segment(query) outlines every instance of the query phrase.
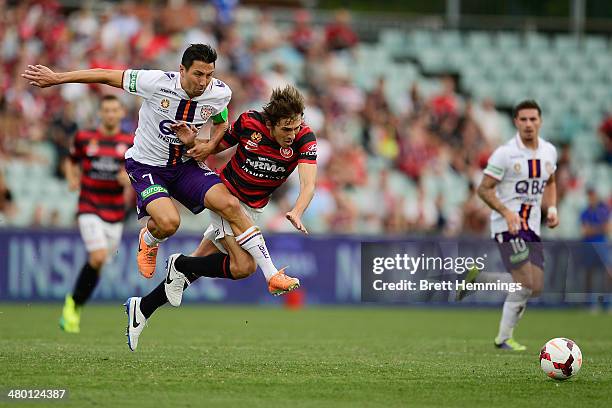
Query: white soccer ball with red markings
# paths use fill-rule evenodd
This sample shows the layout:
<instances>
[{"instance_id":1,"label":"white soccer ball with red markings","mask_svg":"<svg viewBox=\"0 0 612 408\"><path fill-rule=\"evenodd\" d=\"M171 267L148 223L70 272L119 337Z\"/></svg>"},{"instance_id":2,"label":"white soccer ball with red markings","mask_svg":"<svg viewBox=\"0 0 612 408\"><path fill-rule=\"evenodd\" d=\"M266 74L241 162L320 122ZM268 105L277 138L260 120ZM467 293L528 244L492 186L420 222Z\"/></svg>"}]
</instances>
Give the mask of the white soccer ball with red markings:
<instances>
[{"instance_id":1,"label":"white soccer ball with red markings","mask_svg":"<svg viewBox=\"0 0 612 408\"><path fill-rule=\"evenodd\" d=\"M543 371L551 378L559 380L564 380L576 375L581 368L583 359L581 350L575 342L566 338L555 338L548 341L541 350L540 355L540 364Z\"/></svg>"}]
</instances>

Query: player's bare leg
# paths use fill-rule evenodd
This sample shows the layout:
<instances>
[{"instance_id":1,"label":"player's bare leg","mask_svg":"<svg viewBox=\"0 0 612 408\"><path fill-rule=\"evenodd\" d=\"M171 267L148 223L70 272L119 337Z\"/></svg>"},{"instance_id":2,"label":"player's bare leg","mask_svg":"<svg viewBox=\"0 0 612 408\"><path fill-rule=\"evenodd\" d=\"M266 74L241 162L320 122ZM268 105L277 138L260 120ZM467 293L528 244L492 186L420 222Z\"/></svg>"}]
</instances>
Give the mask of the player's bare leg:
<instances>
[{"instance_id":1,"label":"player's bare leg","mask_svg":"<svg viewBox=\"0 0 612 408\"><path fill-rule=\"evenodd\" d=\"M161 197L151 202L146 206L146 210L150 217L145 227L142 228L139 235L139 244L137 258L138 270L145 278L152 278L155 271L156 262L156 258L158 250L158 245L170 236L174 234L180 225L180 216L174 204L170 198L166 197Z\"/></svg>"},{"instance_id":2,"label":"player's bare leg","mask_svg":"<svg viewBox=\"0 0 612 408\"><path fill-rule=\"evenodd\" d=\"M204 200L205 206L213 211L228 221L234 233L237 244L250 254L263 272L272 294L277 295L296 289L300 284L298 279L289 277L284 274L284 270L278 270L273 263L261 232L259 228L254 225L243 209L238 199L229 193L226 187L222 184L217 184L209 189Z\"/></svg>"},{"instance_id":3,"label":"player's bare leg","mask_svg":"<svg viewBox=\"0 0 612 408\"><path fill-rule=\"evenodd\" d=\"M524 313L526 308L527 302L530 297L540 295L543 285L543 270L529 262L511 271L514 282L521 283L522 287L520 290L508 294L504 303L501 321L500 320L499 333L494 342L498 348L509 349L517 351L524 351L526 347L516 342L513 338L513 330Z\"/></svg>"},{"instance_id":4,"label":"player's bare leg","mask_svg":"<svg viewBox=\"0 0 612 408\"><path fill-rule=\"evenodd\" d=\"M201 257L211 255L211 254L220 252L218 248L212 243L212 241L204 237L203 237L200 243L196 249L189 256L197 257Z\"/></svg>"}]
</instances>

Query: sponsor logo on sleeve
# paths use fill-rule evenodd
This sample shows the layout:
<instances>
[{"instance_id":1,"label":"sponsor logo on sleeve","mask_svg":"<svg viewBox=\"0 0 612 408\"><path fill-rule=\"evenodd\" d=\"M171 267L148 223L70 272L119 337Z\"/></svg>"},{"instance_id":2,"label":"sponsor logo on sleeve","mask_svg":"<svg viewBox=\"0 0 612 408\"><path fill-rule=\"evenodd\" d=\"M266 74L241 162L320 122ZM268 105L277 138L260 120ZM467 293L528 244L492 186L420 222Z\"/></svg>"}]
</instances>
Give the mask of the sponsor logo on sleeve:
<instances>
[{"instance_id":1,"label":"sponsor logo on sleeve","mask_svg":"<svg viewBox=\"0 0 612 408\"><path fill-rule=\"evenodd\" d=\"M136 87L138 72L137 70L134 70L130 72L129 79L129 91L134 93L137 91L137 87Z\"/></svg>"},{"instance_id":2,"label":"sponsor logo on sleeve","mask_svg":"<svg viewBox=\"0 0 612 408\"><path fill-rule=\"evenodd\" d=\"M310 156L316 156L317 154L317 144L315 143L311 145L310 145L304 153L305 155Z\"/></svg>"},{"instance_id":3,"label":"sponsor logo on sleeve","mask_svg":"<svg viewBox=\"0 0 612 408\"><path fill-rule=\"evenodd\" d=\"M504 173L504 171L502 168L495 166L491 164L488 164L488 165L485 170L485 171L498 177L502 177Z\"/></svg>"}]
</instances>

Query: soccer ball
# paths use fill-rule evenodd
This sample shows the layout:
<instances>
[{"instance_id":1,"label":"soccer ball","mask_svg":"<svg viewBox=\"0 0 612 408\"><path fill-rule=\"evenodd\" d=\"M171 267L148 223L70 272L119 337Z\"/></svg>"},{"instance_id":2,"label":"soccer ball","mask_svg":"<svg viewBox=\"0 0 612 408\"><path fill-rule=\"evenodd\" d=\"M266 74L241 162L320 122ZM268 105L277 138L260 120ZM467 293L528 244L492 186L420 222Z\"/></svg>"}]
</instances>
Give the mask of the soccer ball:
<instances>
[{"instance_id":1,"label":"soccer ball","mask_svg":"<svg viewBox=\"0 0 612 408\"><path fill-rule=\"evenodd\" d=\"M559 380L565 380L577 374L581 367L583 360L581 350L575 342L566 338L555 338L548 341L541 350L540 355L540 364L543 371L551 378Z\"/></svg>"}]
</instances>

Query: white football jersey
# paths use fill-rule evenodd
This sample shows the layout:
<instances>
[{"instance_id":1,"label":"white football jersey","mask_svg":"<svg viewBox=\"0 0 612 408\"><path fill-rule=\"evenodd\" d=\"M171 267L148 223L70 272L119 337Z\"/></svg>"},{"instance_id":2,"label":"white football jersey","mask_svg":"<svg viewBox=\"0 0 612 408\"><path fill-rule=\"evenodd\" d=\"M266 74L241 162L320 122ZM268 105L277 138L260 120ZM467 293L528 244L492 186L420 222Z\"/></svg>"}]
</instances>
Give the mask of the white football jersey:
<instances>
[{"instance_id":1,"label":"white football jersey","mask_svg":"<svg viewBox=\"0 0 612 408\"><path fill-rule=\"evenodd\" d=\"M137 70L129 69L124 71L123 78L123 89L128 92L145 98L139 110L138 126L135 133L134 144L126 153L125 157L147 165L163 167L176 164L180 160L185 161L189 158L183 157L184 146L169 126L180 121L192 124L199 129L212 117L224 111L231 98L231 90L226 84L217 79L213 78L202 95L191 100L181 86L179 72L167 72L156 70Z\"/></svg>"},{"instance_id":2,"label":"white football jersey","mask_svg":"<svg viewBox=\"0 0 612 408\"><path fill-rule=\"evenodd\" d=\"M484 173L499 181L496 190L497 196L506 207L512 211L517 212L521 218L521 228L530 229L539 235L540 231L542 195L547 182L556 169L557 155L555 147L544 139L539 138L537 150L533 150L525 147L518 134L514 138L496 149L490 158ZM507 224L503 216L496 211L492 211L491 218L491 232L493 237L497 234L508 230Z\"/></svg>"}]
</instances>

